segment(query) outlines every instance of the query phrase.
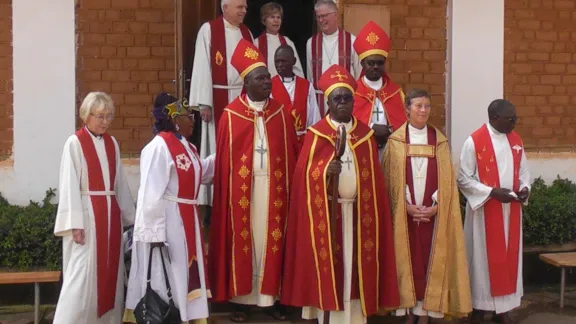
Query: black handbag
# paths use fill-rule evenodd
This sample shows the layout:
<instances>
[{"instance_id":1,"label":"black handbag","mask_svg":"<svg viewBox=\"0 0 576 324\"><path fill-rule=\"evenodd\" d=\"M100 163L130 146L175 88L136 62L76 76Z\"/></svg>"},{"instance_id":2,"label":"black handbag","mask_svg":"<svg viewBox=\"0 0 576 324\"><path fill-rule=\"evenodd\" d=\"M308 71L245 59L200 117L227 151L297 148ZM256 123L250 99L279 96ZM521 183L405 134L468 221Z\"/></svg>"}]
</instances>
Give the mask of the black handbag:
<instances>
[{"instance_id":1,"label":"black handbag","mask_svg":"<svg viewBox=\"0 0 576 324\"><path fill-rule=\"evenodd\" d=\"M159 247L167 291L168 302L165 302L151 287L151 266L154 247L150 247L150 252L147 276L147 286L145 295L136 306L134 310L134 314L137 324L179 324L182 322L180 318L180 313L173 301L170 284L169 281L161 247Z\"/></svg>"}]
</instances>

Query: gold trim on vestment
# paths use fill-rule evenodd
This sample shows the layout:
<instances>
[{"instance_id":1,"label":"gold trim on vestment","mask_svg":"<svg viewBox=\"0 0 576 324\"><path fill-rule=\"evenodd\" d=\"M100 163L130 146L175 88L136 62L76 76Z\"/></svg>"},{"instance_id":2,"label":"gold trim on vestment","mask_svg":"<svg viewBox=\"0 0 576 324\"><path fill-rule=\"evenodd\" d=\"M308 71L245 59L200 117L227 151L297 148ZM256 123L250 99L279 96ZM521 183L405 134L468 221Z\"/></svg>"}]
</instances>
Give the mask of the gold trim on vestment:
<instances>
[{"instance_id":1,"label":"gold trim on vestment","mask_svg":"<svg viewBox=\"0 0 576 324\"><path fill-rule=\"evenodd\" d=\"M318 259L318 255L315 244L314 223L313 218L313 214L311 204L311 200L310 179L309 175L312 164L318 136L315 136L313 141L309 155L308 162L306 170L306 185L308 194L307 197L307 204L310 226L310 231L312 246L313 254L316 267L317 278L318 284L318 290L320 309L323 309L323 303L320 272Z\"/></svg>"},{"instance_id":2,"label":"gold trim on vestment","mask_svg":"<svg viewBox=\"0 0 576 324\"><path fill-rule=\"evenodd\" d=\"M436 152L438 179L438 213L435 217L434 239L432 244L423 306L424 310L442 313L448 316L461 317L472 311L470 288L466 259L458 192L447 139L435 128L437 140ZM388 189L394 225L394 242L400 294L400 308L410 308L415 306L416 301L411 264L405 194L406 182L406 169L407 149L406 130L406 123L390 136L385 153L383 168Z\"/></svg>"},{"instance_id":3,"label":"gold trim on vestment","mask_svg":"<svg viewBox=\"0 0 576 324\"><path fill-rule=\"evenodd\" d=\"M431 145L409 144L407 144L407 156L412 157L417 157L434 158L435 156L435 146Z\"/></svg>"},{"instance_id":4,"label":"gold trim on vestment","mask_svg":"<svg viewBox=\"0 0 576 324\"><path fill-rule=\"evenodd\" d=\"M232 233L232 278L233 284L234 296L237 296L237 285L236 281L235 260L235 239L234 226L233 209L230 205L230 221ZM233 162L232 145L233 136L232 131L232 122L231 118L230 113L234 113L232 111L228 110L229 113L228 118L229 147L229 168L232 169ZM229 199L232 199L232 194L233 182L232 171L229 174Z\"/></svg>"}]
</instances>

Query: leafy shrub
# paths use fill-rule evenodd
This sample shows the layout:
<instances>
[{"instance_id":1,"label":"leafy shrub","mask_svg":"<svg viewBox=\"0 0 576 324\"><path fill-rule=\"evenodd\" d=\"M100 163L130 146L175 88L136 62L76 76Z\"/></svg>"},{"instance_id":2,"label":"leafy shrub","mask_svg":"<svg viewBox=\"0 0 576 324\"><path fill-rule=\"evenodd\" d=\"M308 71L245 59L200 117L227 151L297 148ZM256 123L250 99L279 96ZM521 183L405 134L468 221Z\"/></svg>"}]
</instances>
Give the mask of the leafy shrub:
<instances>
[{"instance_id":1,"label":"leafy shrub","mask_svg":"<svg viewBox=\"0 0 576 324\"><path fill-rule=\"evenodd\" d=\"M0 267L18 271L25 271L33 269L58 270L61 266L62 260L61 240L57 239L53 234L56 206L49 201L56 195L54 189L49 189L41 204L33 201L27 206L20 206L10 205L7 200L0 195Z\"/></svg>"}]
</instances>

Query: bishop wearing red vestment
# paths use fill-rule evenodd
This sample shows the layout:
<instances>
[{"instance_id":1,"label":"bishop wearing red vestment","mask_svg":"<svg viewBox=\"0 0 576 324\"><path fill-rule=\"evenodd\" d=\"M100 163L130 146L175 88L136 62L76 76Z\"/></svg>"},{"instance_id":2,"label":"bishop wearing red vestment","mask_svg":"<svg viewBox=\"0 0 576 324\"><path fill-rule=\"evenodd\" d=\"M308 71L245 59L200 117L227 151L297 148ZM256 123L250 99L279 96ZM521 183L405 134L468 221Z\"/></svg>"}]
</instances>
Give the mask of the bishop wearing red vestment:
<instances>
[{"instance_id":1,"label":"bishop wearing red vestment","mask_svg":"<svg viewBox=\"0 0 576 324\"><path fill-rule=\"evenodd\" d=\"M354 42L354 48L357 53L363 68L363 75L359 78L355 96L353 113L356 118L368 125L374 130L376 139L380 149L380 158L383 154L383 148L389 136L407 121L404 105L404 94L401 88L389 78L385 71L385 65L391 45L390 39L386 32L374 22L370 21L362 28Z\"/></svg>"},{"instance_id":2,"label":"bishop wearing red vestment","mask_svg":"<svg viewBox=\"0 0 576 324\"><path fill-rule=\"evenodd\" d=\"M367 317L382 309L395 309L399 304L399 298L392 233L392 222L383 174L379 166L376 143L371 128L352 116L353 94L356 82L343 66L334 65L324 73L319 83L328 101L329 115L310 128L305 137L303 148L295 169L286 239L286 255L281 299L282 303L295 306L304 306L303 317L307 319L317 318L320 323L324 322L325 311L329 311L330 323L365 323ZM347 133L346 147L341 161L334 161L336 130L339 125L344 125ZM335 175L339 177L338 197L330 197L331 178ZM331 199L338 199L337 209L332 219Z\"/></svg>"},{"instance_id":3,"label":"bishop wearing red vestment","mask_svg":"<svg viewBox=\"0 0 576 324\"><path fill-rule=\"evenodd\" d=\"M226 107L218 124L214 184L214 203L210 235L209 262L213 299L217 302L228 301L242 305L272 306L280 292L281 273L284 250L284 234L291 180L298 147L294 128L291 119L286 114L281 104L270 98L271 80L262 55L252 43L241 39L235 50L231 62L243 78L246 94L239 96ZM249 316L248 307L239 307L240 311L233 316L234 321L246 321Z\"/></svg>"}]
</instances>

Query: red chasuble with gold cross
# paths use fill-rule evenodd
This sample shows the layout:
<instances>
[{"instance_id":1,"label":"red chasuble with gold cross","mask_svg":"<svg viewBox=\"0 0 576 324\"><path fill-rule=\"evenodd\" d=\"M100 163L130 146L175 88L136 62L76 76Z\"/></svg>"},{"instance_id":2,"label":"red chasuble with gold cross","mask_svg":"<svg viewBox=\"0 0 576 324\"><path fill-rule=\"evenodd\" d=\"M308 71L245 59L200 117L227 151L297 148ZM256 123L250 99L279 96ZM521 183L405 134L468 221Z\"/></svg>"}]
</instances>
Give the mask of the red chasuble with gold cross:
<instances>
[{"instance_id":1,"label":"red chasuble with gold cross","mask_svg":"<svg viewBox=\"0 0 576 324\"><path fill-rule=\"evenodd\" d=\"M520 248L521 220L521 204L518 200L510 202L510 215L508 235L508 245L506 241L502 203L491 197L484 205L484 213L488 267L491 292L492 296L505 296L515 293L517 289L517 279ZM497 162L488 126L485 124L471 135L475 146L479 180L484 184L494 188L500 188L499 172ZM523 150L523 144L519 134L512 132L507 135L513 156L513 191L518 193L520 184L519 173Z\"/></svg>"},{"instance_id":2,"label":"red chasuble with gold cross","mask_svg":"<svg viewBox=\"0 0 576 324\"><path fill-rule=\"evenodd\" d=\"M396 84L385 74L383 77L383 85L381 89L376 91L366 85L362 76L357 82L358 86L355 93L353 115L368 126L371 123L374 112L375 105L374 104L375 98L379 98L384 107L384 113L389 124L396 130L400 128L407 120L404 104L404 94L401 88Z\"/></svg>"},{"instance_id":3,"label":"red chasuble with gold cross","mask_svg":"<svg viewBox=\"0 0 576 324\"><path fill-rule=\"evenodd\" d=\"M253 270L252 259L253 254L250 216L250 207L252 190L254 145L254 137L257 125L258 114L264 115L265 134L268 145L269 187L269 207L267 211L266 242L263 259L263 278L260 284L260 293L274 296L279 295L284 251L284 235L289 199L290 185L297 154L297 141L291 118L287 116L281 104L271 98L262 112L258 112L249 107L246 98L242 96L233 101L224 111L218 126L214 182L214 201L210 234L209 257L209 268L213 301L227 301L233 297L251 294Z\"/></svg>"},{"instance_id":4,"label":"red chasuble with gold cross","mask_svg":"<svg viewBox=\"0 0 576 324\"><path fill-rule=\"evenodd\" d=\"M286 252L281 299L282 303L295 306L311 306L327 311L344 311L343 297L344 272L342 242L342 227L341 214L337 211L336 224L335 247L331 243L330 206L327 168L334 155L334 141L336 137L336 128L327 117L309 129L305 137L303 148L295 169L286 238ZM353 127L349 130L347 145L351 147L356 162L357 196L354 208L354 250L351 299L360 299L364 315L368 316L375 313L380 309L393 309L400 304L394 251L392 225L387 192L381 168L378 162L378 148L372 135L373 131L364 124L353 119Z\"/></svg>"}]
</instances>

